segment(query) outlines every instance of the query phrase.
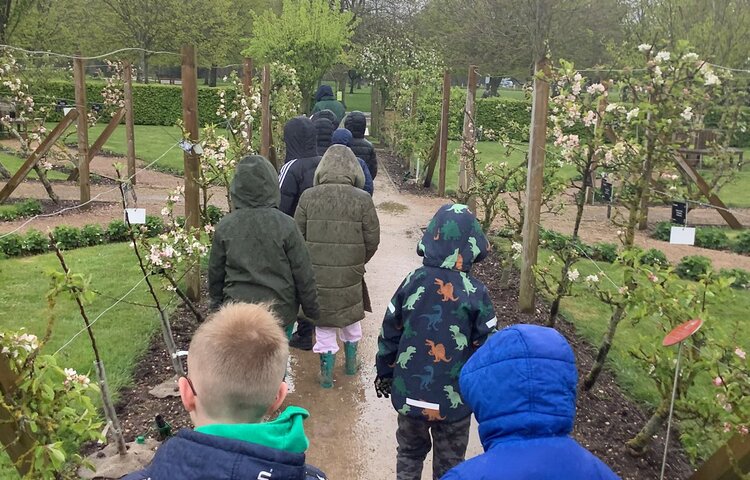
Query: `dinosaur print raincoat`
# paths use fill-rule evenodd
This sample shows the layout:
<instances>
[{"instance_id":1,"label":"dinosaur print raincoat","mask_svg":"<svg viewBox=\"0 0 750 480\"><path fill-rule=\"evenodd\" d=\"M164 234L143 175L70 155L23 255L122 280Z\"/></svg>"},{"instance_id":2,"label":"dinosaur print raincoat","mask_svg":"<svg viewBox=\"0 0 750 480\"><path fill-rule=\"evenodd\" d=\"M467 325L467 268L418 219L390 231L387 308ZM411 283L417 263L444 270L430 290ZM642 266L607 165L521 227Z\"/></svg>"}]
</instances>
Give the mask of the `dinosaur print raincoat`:
<instances>
[{"instance_id":1,"label":"dinosaur print raincoat","mask_svg":"<svg viewBox=\"0 0 750 480\"><path fill-rule=\"evenodd\" d=\"M376 364L378 377L392 378L392 403L400 414L431 421L455 422L465 418L472 413L461 397L458 380L461 369L476 349L483 344L489 333L495 330L497 319L486 287L469 273L472 265L484 259L488 253L489 243L475 217L465 205L455 204L441 207L429 224L416 252L424 257L423 266L410 273L401 284L387 308L379 338Z\"/></svg>"}]
</instances>

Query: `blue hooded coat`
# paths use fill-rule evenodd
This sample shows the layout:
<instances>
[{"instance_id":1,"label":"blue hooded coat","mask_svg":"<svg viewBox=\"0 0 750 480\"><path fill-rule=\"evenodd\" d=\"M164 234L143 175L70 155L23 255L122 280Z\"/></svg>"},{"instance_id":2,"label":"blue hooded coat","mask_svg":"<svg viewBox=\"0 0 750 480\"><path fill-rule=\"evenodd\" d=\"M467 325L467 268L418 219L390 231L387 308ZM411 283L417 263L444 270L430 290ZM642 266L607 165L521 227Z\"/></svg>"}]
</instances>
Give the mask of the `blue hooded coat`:
<instances>
[{"instance_id":1,"label":"blue hooded coat","mask_svg":"<svg viewBox=\"0 0 750 480\"><path fill-rule=\"evenodd\" d=\"M346 129L340 128L334 131L332 136L331 143L344 145L351 148L351 144L353 137L350 131ZM372 176L367 165L363 159L356 157L365 175L365 184L363 189L372 196L374 192L374 185Z\"/></svg>"},{"instance_id":2,"label":"blue hooded coat","mask_svg":"<svg viewBox=\"0 0 750 480\"><path fill-rule=\"evenodd\" d=\"M563 336L554 329L531 325L514 325L492 336L465 365L460 375L460 386L463 397L472 409L479 424L479 432L485 453L467 461L448 472L441 480L487 480L501 478L505 480L614 480L619 478L602 462L569 436L573 428L576 406L576 390L578 377L573 351Z\"/></svg>"},{"instance_id":3,"label":"blue hooded coat","mask_svg":"<svg viewBox=\"0 0 750 480\"><path fill-rule=\"evenodd\" d=\"M462 367L495 328L497 320L486 286L470 275L471 266L486 257L489 244L478 222L465 205L456 204L442 206L430 222L418 247L418 254L424 256L423 266L410 273L402 283L388 306L379 338L376 362L378 377L393 378L391 399L394 407L400 414L429 421L455 422L470 416L471 410L461 397L458 379Z\"/></svg>"}]
</instances>

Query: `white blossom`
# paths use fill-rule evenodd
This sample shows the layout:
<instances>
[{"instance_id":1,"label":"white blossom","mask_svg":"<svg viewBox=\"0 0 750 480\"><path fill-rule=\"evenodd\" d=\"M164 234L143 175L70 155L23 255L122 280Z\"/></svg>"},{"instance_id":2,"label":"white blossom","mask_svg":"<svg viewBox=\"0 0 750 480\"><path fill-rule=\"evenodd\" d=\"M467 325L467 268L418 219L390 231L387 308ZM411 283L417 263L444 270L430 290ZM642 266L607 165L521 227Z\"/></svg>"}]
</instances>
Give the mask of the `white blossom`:
<instances>
[{"instance_id":1,"label":"white blossom","mask_svg":"<svg viewBox=\"0 0 750 480\"><path fill-rule=\"evenodd\" d=\"M576 269L572 269L574 270L569 270L567 273L567 277L569 281L574 282L580 277L580 272Z\"/></svg>"},{"instance_id":2,"label":"white blossom","mask_svg":"<svg viewBox=\"0 0 750 480\"><path fill-rule=\"evenodd\" d=\"M665 61L669 61L671 56L669 51L665 51L659 51L654 58L654 59L656 63L661 63Z\"/></svg>"},{"instance_id":3,"label":"white blossom","mask_svg":"<svg viewBox=\"0 0 750 480\"><path fill-rule=\"evenodd\" d=\"M652 45L645 43L638 45L638 49L639 51L644 53L649 51L652 49Z\"/></svg>"},{"instance_id":4,"label":"white blossom","mask_svg":"<svg viewBox=\"0 0 750 480\"><path fill-rule=\"evenodd\" d=\"M680 115L685 121L691 121L693 117L692 107L688 106L683 111Z\"/></svg>"},{"instance_id":5,"label":"white blossom","mask_svg":"<svg viewBox=\"0 0 750 480\"><path fill-rule=\"evenodd\" d=\"M637 107L635 107L626 114L626 121L630 122L634 118L638 119L637 118L641 110Z\"/></svg>"},{"instance_id":6,"label":"white blossom","mask_svg":"<svg viewBox=\"0 0 750 480\"><path fill-rule=\"evenodd\" d=\"M588 275L585 279L586 283L597 283L599 282L599 278L598 275L594 274L590 275Z\"/></svg>"}]
</instances>

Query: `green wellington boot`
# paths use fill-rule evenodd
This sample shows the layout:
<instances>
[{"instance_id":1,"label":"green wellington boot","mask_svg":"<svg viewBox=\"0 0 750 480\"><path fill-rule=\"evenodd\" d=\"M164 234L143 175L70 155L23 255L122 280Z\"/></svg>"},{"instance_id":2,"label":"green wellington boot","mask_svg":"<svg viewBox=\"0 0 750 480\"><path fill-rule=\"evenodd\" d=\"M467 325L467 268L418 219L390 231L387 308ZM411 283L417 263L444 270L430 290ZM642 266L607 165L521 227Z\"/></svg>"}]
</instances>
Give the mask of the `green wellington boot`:
<instances>
[{"instance_id":1,"label":"green wellington boot","mask_svg":"<svg viewBox=\"0 0 750 480\"><path fill-rule=\"evenodd\" d=\"M359 363L357 357L357 352L358 342L344 342L345 358L345 373L348 375L355 375L359 369Z\"/></svg>"},{"instance_id":2,"label":"green wellington boot","mask_svg":"<svg viewBox=\"0 0 750 480\"><path fill-rule=\"evenodd\" d=\"M322 388L329 389L333 387L333 373L335 362L335 354L328 352L330 353L320 354L320 384Z\"/></svg>"}]
</instances>

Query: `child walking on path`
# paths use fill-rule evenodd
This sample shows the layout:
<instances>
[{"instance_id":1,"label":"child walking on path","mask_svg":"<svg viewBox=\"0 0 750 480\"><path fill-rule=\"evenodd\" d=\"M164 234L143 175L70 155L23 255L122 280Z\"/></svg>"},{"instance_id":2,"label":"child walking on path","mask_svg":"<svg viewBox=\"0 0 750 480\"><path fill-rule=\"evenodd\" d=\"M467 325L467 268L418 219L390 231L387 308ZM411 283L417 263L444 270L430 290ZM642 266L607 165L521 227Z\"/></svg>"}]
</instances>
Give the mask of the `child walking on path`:
<instances>
[{"instance_id":1,"label":"child walking on path","mask_svg":"<svg viewBox=\"0 0 750 480\"><path fill-rule=\"evenodd\" d=\"M274 167L262 156L248 156L239 161L231 187L231 193L235 210L223 218L216 229L211 250L208 275L209 291L212 309L218 309L224 302L239 301L250 303L266 302L272 305L275 312L290 336L301 303L306 316L318 317L318 302L312 265L305 243L293 219L279 210L280 194Z\"/></svg>"},{"instance_id":2,"label":"child walking on path","mask_svg":"<svg viewBox=\"0 0 750 480\"><path fill-rule=\"evenodd\" d=\"M339 349L336 337L338 333L345 346L347 375L354 375L358 368L356 356L358 343L362 336L360 321L364 318L365 304L363 281L365 265L376 252L380 239L379 221L372 198L362 188L364 184L364 174L351 150L343 145L332 145L322 159L315 173L314 187L305 191L301 196L295 216L295 220L307 243L316 277L318 296L320 304L320 317L314 322L316 327L316 342L312 351L320 354L321 368L321 387L332 388L335 356Z\"/></svg>"},{"instance_id":3,"label":"child walking on path","mask_svg":"<svg viewBox=\"0 0 750 480\"><path fill-rule=\"evenodd\" d=\"M417 249L418 254L424 257L423 266L410 273L402 283L387 308L378 342L376 390L379 396L392 396L393 407L398 411L397 443L397 480L420 480L426 454L433 448L433 478L438 479L464 459L468 442L471 412L461 396L458 380L463 365L496 327L497 320L486 286L470 275L471 266L486 257L490 245L477 220L465 205L455 204L441 207L430 222Z\"/></svg>"}]
</instances>

